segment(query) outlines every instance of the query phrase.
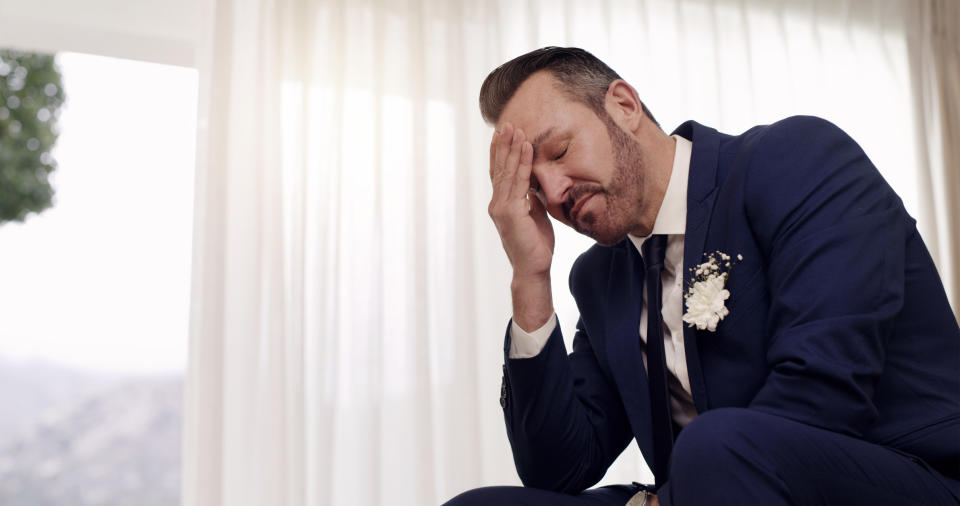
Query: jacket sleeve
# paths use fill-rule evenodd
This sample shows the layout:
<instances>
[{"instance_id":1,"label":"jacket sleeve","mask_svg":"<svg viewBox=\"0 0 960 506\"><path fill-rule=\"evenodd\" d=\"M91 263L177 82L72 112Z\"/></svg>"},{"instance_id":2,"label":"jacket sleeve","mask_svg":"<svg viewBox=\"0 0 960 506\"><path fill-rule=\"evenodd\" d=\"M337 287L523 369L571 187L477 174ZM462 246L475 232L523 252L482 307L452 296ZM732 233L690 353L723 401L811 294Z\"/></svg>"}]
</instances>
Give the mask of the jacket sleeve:
<instances>
[{"instance_id":1,"label":"jacket sleeve","mask_svg":"<svg viewBox=\"0 0 960 506\"><path fill-rule=\"evenodd\" d=\"M573 343L573 352L567 356L559 324L554 330L542 351L532 358L511 359L507 356L510 346L509 324L505 344L505 365L501 402L517 471L524 486L575 494L593 485L601 479L609 466L624 449L632 437L626 414L614 386L602 372L580 321Z\"/></svg>"},{"instance_id":2,"label":"jacket sleeve","mask_svg":"<svg viewBox=\"0 0 960 506\"><path fill-rule=\"evenodd\" d=\"M770 372L749 407L848 435L859 436L878 415L873 400L875 387L885 362L885 345L893 319L903 305L905 237L915 229L901 202L858 145L838 128L822 119L798 116L772 125L759 140L746 177L745 204L751 228L765 258L770 299L766 359Z\"/></svg>"}]
</instances>

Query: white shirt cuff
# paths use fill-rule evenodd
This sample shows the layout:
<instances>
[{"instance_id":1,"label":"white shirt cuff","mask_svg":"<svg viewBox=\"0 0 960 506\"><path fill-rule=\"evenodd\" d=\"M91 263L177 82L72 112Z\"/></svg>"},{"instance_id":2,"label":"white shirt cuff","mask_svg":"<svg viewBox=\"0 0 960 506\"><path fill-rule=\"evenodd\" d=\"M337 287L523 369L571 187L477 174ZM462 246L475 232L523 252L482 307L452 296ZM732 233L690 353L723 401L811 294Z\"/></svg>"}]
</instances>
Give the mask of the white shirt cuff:
<instances>
[{"instance_id":1,"label":"white shirt cuff","mask_svg":"<svg viewBox=\"0 0 960 506\"><path fill-rule=\"evenodd\" d=\"M508 357L512 359L529 358L537 356L543 348L557 325L557 320L555 312L543 326L529 333L525 331L514 322L512 321L510 332L511 342Z\"/></svg>"}]
</instances>

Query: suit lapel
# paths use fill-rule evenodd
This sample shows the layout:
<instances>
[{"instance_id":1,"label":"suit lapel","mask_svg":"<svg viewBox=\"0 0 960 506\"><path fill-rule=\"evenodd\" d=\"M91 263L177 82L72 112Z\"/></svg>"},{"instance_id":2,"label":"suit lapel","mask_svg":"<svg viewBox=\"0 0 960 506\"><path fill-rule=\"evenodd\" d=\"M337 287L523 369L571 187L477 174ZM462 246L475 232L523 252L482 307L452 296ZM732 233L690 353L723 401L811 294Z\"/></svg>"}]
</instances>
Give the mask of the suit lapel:
<instances>
[{"instance_id":1,"label":"suit lapel","mask_svg":"<svg viewBox=\"0 0 960 506\"><path fill-rule=\"evenodd\" d=\"M652 465L653 445L650 421L651 419L647 380L640 349L639 325L642 300L643 272L639 265L639 253L627 239L612 248L611 266L609 273L606 312L607 331L606 340L606 350L611 369L638 444L648 464Z\"/></svg>"},{"instance_id":2,"label":"suit lapel","mask_svg":"<svg viewBox=\"0 0 960 506\"><path fill-rule=\"evenodd\" d=\"M683 268L683 288L690 286L692 278L691 268L702 262L706 238L716 194L720 136L714 129L708 128L689 120L673 132L693 142L688 182L686 230L685 234ZM691 389L697 412L702 413L708 409L709 405L700 363L697 342L697 329L684 324L684 344Z\"/></svg>"},{"instance_id":3,"label":"suit lapel","mask_svg":"<svg viewBox=\"0 0 960 506\"><path fill-rule=\"evenodd\" d=\"M653 448L649 394L646 374L640 349L639 326L643 286L643 272L640 267L639 253L627 239L611 249L612 256L607 286L605 346L610 367L630 421L637 442L648 464L652 465ZM716 131L691 121L680 126L674 133L694 141L688 182L687 203L687 218L684 249L684 288L690 283L691 275L689 268L701 262L709 223L716 194L716 179L720 136ZM684 338L688 371L694 402L698 412L703 413L709 407L697 349L696 330L684 325Z\"/></svg>"}]
</instances>

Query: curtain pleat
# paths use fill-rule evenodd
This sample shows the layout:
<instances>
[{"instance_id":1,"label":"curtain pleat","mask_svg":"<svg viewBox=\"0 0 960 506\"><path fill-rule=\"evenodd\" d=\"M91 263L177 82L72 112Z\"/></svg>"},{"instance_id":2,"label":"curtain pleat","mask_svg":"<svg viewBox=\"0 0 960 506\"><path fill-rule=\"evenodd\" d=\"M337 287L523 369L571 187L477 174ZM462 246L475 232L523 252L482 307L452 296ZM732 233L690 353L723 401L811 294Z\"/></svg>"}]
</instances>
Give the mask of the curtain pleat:
<instances>
[{"instance_id":1,"label":"curtain pleat","mask_svg":"<svg viewBox=\"0 0 960 506\"><path fill-rule=\"evenodd\" d=\"M917 179L922 202L918 215L918 227L937 265L956 317L960 318L960 227L960 119L960 4L950 0L924 0L917 3L917 9L911 12L910 23L917 28L909 33L910 55L910 75L915 92L913 96L914 117L918 148Z\"/></svg>"}]
</instances>

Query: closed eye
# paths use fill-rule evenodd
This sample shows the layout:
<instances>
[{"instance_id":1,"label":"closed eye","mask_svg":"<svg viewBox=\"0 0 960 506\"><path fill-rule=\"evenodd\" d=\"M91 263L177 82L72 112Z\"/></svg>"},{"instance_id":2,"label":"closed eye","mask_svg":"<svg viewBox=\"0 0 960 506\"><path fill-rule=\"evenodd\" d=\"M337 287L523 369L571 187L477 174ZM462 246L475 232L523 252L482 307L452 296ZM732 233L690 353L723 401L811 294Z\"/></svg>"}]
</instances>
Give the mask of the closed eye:
<instances>
[{"instance_id":1,"label":"closed eye","mask_svg":"<svg viewBox=\"0 0 960 506\"><path fill-rule=\"evenodd\" d=\"M564 149L561 153L551 159L554 161L561 159L566 153L568 148L564 148Z\"/></svg>"}]
</instances>

